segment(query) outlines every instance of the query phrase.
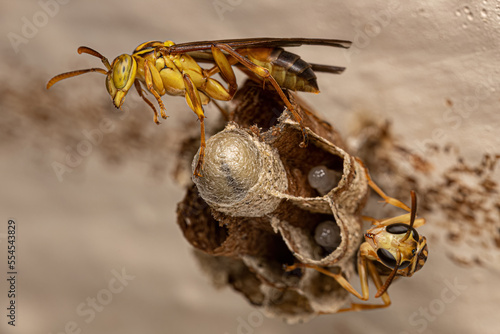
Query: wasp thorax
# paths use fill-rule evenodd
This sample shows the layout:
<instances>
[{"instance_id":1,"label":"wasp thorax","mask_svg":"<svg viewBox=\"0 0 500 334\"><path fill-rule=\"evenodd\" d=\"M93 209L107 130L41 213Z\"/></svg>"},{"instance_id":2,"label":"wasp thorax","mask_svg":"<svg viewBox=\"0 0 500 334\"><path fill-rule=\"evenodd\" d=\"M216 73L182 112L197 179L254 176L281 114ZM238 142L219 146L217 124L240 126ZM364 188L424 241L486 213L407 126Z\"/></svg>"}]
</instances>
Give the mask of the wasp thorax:
<instances>
[{"instance_id":1,"label":"wasp thorax","mask_svg":"<svg viewBox=\"0 0 500 334\"><path fill-rule=\"evenodd\" d=\"M313 167L310 171L308 175L308 181L311 187L315 188L322 196L325 195L333 189L338 183L340 179L339 173L329 169L325 166L321 165L319 166Z\"/></svg>"},{"instance_id":2,"label":"wasp thorax","mask_svg":"<svg viewBox=\"0 0 500 334\"><path fill-rule=\"evenodd\" d=\"M257 217L262 216L275 210L281 200L276 194L287 189L287 181L284 169L277 152L267 145L248 133L230 125L223 131L213 136L207 141L203 166L201 173L202 177L192 177L199 191L200 195L212 208L232 216L246 216ZM199 152L194 158L192 168L196 168Z\"/></svg>"}]
</instances>

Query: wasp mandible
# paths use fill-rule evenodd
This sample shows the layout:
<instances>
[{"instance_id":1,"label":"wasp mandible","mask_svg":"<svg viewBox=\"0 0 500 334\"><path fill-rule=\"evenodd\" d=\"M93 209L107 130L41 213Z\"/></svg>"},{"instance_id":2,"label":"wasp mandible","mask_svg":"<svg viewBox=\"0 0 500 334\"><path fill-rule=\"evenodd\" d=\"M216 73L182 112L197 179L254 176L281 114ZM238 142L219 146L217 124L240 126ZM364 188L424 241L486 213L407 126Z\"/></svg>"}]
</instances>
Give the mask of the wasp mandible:
<instances>
[{"instance_id":1,"label":"wasp mandible","mask_svg":"<svg viewBox=\"0 0 500 334\"><path fill-rule=\"evenodd\" d=\"M361 294L351 285L341 273L337 274L319 266L305 263L297 263L286 268L287 272L300 267L312 268L335 279L343 288L358 298L365 301L369 300L369 290L367 272L369 273L377 289L375 298L382 297L383 304L373 304L351 303L350 307L339 310L335 313L351 311L356 311L388 307L391 303L387 290L396 276L411 277L414 273L422 268L428 258L428 249L426 239L415 230L426 223L423 218L416 219L417 198L414 191L411 191L411 208L400 201L385 194L373 181L365 167L368 185L389 204L400 208L410 213L391 218L379 220L369 217L362 218L371 221L373 226L364 235L365 241L360 245L357 258L357 265L361 286ZM386 281L382 282L381 275L388 275ZM364 166L358 158L359 163Z\"/></svg>"},{"instance_id":2,"label":"wasp mandible","mask_svg":"<svg viewBox=\"0 0 500 334\"><path fill-rule=\"evenodd\" d=\"M153 110L155 123L159 123L157 110L151 101L147 99L142 84L155 98L160 108L161 118L167 118L165 107L161 99L162 94L184 96L188 105L196 114L200 122L201 132L201 139L199 159L194 172L195 176L201 176L205 146L204 113L202 105L207 104L211 99L228 101L232 99L238 88L235 75L232 66L237 66L250 76L271 84L302 129L304 139L301 145L305 147L307 140L301 116L295 111L282 89L319 93L315 71L339 74L345 71L343 67L307 63L295 54L286 51L281 47L295 47L303 45L316 45L347 48L351 45L351 41L328 39L287 38L251 38L243 39L204 41L176 44L170 41L149 41L138 46L131 55L123 54L114 59L112 63L98 52L88 47L83 46L77 49L79 54L85 53L100 58L106 69L94 68L79 70L60 74L52 78L47 85L47 90L58 81L90 72L98 72L106 75L106 87L116 108L120 108L130 88L134 85L139 95ZM225 88L219 81L212 78L218 72L229 87ZM214 63L213 67L207 69L201 68L198 62Z\"/></svg>"}]
</instances>

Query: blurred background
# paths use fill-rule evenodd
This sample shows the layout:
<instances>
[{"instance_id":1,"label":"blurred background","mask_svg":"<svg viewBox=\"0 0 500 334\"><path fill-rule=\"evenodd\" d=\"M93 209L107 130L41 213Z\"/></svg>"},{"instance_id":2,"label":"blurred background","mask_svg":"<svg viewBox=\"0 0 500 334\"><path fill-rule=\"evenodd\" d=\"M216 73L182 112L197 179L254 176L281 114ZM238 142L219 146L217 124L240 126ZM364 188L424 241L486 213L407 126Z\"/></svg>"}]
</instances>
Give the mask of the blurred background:
<instances>
[{"instance_id":1,"label":"blurred background","mask_svg":"<svg viewBox=\"0 0 500 334\"><path fill-rule=\"evenodd\" d=\"M500 200L495 180L500 174L494 158L500 154L498 128L500 121L500 2L491 0L466 2L432 1L360 1L355 4L339 1L253 1L245 0L175 1L111 1L43 0L0 3L1 32L0 95L0 203L1 333L357 333L498 333L500 248L499 225ZM182 98L163 97L169 117L159 127L153 123L151 110L139 100L135 91L128 95L123 112L114 109L105 88L103 75L90 74L61 82L48 91L44 88L51 76L71 70L102 66L97 58L75 52L82 44L95 49L111 60L148 40L170 40L177 42L249 37L305 37L346 39L354 41L350 51L320 47L304 47L292 49L307 61L348 67L342 76L319 74L320 95L299 94L355 147L363 121L390 123L392 134L399 145L416 156L426 158L432 167L414 177L422 198L428 198L426 214L427 225L418 230L429 238L429 259L425 267L412 278L399 280L390 289L393 307L376 311L321 316L308 323L290 326L279 319L267 319L231 289L216 290L197 265L191 250L176 224L176 204L184 197L184 189L173 181L174 159L183 135L199 131L198 122ZM7 324L7 221L12 218L17 224L17 315L15 328ZM443 184L440 200L426 195L425 190ZM207 123L218 117L218 110L207 106ZM389 177L378 181L385 190L394 187Z\"/></svg>"}]
</instances>

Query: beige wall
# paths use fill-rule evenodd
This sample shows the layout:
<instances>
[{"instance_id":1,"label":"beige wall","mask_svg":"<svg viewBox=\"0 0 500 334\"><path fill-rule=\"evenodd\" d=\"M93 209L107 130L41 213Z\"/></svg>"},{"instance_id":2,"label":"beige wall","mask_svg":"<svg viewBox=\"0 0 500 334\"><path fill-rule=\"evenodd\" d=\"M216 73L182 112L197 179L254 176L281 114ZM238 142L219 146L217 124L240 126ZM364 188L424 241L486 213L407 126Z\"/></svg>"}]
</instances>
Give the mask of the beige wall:
<instances>
[{"instance_id":1,"label":"beige wall","mask_svg":"<svg viewBox=\"0 0 500 334\"><path fill-rule=\"evenodd\" d=\"M6 259L6 225L9 217L18 222L19 281L18 326L14 329L6 325L6 280L1 279L1 333L47 333L72 332L74 325L85 333L238 333L247 329L254 333L369 333L497 333L500 295L498 287L499 249L490 245L492 233L498 233L499 215L492 212L494 223L484 223L480 236L462 243L447 242L450 229L459 234L472 223L459 217L453 222L438 203L425 215L429 223L420 230L429 237L429 261L412 279L401 279L391 287L392 307L381 311L323 316L305 325L287 326L277 319L265 319L231 289L216 291L198 267L175 222L175 206L185 192L171 181L173 154L185 129L198 132L196 118L180 98L164 97L170 118L158 127L152 123L150 111L143 107L131 108L124 116L115 112L105 91L103 77L95 74L62 82L47 92L44 87L49 78L61 72L101 65L96 58L75 53L80 44L92 47L111 59L122 52L129 52L146 40L186 41L249 37L313 37L351 39L354 43L349 52L318 47L296 49L304 59L312 62L348 66L342 77L319 74L320 95L300 94L345 136L354 133L360 118L390 121L399 144L434 164L429 174L415 173L421 191L442 181L445 173L460 155L468 165L477 166L485 154L499 154L498 113L500 82L500 10L497 2L490 0L458 5L448 1L421 1L417 3L362 1L355 4L339 1L253 1L249 0L181 1L40 1L1 3L0 124L0 262L3 273ZM100 130L103 138L59 180L52 163L65 161L68 150L75 150L85 138L82 131ZM87 298L112 299L93 317ZM459 266L447 255L460 254L465 262L477 256L484 265ZM121 290L112 271L123 271L133 278ZM444 148L448 143L454 144L450 154L433 154L424 143ZM489 207L499 202L498 192L477 199ZM463 175L463 182L478 188L482 177ZM398 189L389 179L381 179L383 188ZM208 107L208 125L218 110ZM139 106L137 97L130 96L126 102ZM490 175L499 177L498 167ZM481 215L471 221L485 221Z\"/></svg>"}]
</instances>

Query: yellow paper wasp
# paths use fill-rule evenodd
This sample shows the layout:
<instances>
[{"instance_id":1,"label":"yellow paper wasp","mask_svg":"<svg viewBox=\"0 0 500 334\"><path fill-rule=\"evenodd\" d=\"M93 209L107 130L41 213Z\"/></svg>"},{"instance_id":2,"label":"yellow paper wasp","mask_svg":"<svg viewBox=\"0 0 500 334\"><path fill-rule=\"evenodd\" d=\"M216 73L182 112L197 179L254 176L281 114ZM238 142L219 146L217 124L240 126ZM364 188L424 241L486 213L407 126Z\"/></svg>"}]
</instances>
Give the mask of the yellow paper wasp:
<instances>
[{"instance_id":1,"label":"yellow paper wasp","mask_svg":"<svg viewBox=\"0 0 500 334\"><path fill-rule=\"evenodd\" d=\"M369 291L367 271L372 278L377 288L376 298L382 297L383 304L374 304L352 303L349 308L340 309L335 313L351 311L356 311L388 307L391 303L387 290L396 276L410 277L425 264L428 254L426 238L419 235L415 228L422 226L425 222L424 218L416 219L416 210L417 202L415 192L411 190L411 209L399 200L387 196L371 179L365 167L368 184L376 192L388 203L409 212L396 217L380 220L368 217L363 217L371 221L373 226L364 235L365 241L360 246L357 257L358 261L357 266L361 284L361 294L345 279L343 275L334 273L316 265L297 263L286 268L287 272L300 267L305 267L314 269L333 278L346 290L358 298L365 301L369 299ZM389 275L383 284L380 275Z\"/></svg>"},{"instance_id":2,"label":"yellow paper wasp","mask_svg":"<svg viewBox=\"0 0 500 334\"><path fill-rule=\"evenodd\" d=\"M204 156L205 142L203 104L207 104L211 99L228 101L232 99L237 90L236 78L231 66L237 66L249 75L264 82L268 81L280 96L296 121L301 125L304 136L302 146L306 146L306 137L301 117L294 109L282 89L319 93L315 72L342 73L345 68L341 67L306 63L298 55L285 51L281 47L295 47L303 45L316 45L347 48L351 45L350 41L327 39L290 38L252 38L245 39L205 41L176 44L170 41L163 42L152 41L141 44L133 51L132 55L122 54L111 63L97 51L83 46L78 49L79 54L86 53L101 59L106 69L92 68L64 73L56 76L48 82L47 89L60 80L91 72L97 72L107 75L106 86L115 106L120 108L129 89L134 85L141 98L153 109L155 122L159 124L158 113L152 102L146 98L141 84L155 97L160 108L161 117L166 118L166 111L160 96L165 94L181 96L185 96L187 103L199 118L201 129L201 141L199 158L194 174L200 176ZM211 77L218 73L228 85L227 89L219 82ZM197 62L206 62L215 64L209 69L202 69Z\"/></svg>"}]
</instances>

